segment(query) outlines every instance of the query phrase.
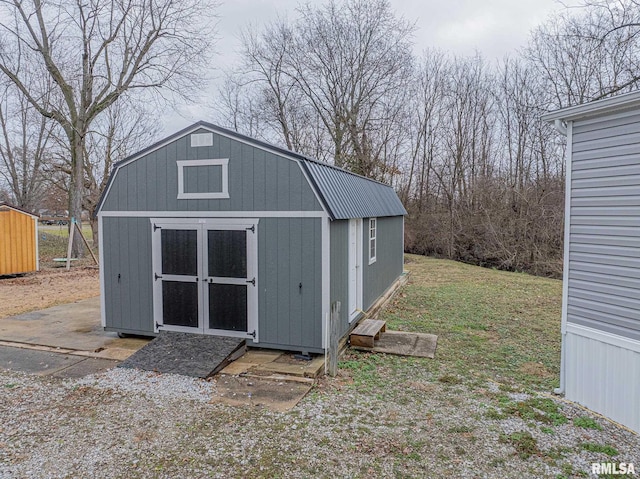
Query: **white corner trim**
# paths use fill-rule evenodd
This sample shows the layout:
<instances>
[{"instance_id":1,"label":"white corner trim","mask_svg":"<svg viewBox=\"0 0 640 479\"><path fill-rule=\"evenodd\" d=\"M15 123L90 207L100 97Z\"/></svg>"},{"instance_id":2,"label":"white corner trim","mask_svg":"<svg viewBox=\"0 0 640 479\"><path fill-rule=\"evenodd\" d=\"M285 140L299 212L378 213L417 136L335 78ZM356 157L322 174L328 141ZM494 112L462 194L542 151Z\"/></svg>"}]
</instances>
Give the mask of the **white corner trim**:
<instances>
[{"instance_id":1,"label":"white corner trim","mask_svg":"<svg viewBox=\"0 0 640 479\"><path fill-rule=\"evenodd\" d=\"M322 315L322 346L325 350L325 355L328 346L329 322L330 310L331 306L330 289L330 220L328 216L324 216L321 220L321 290L322 305L321 309Z\"/></svg>"},{"instance_id":2,"label":"white corner trim","mask_svg":"<svg viewBox=\"0 0 640 479\"><path fill-rule=\"evenodd\" d=\"M36 267L36 271L40 271L39 254L39 239L38 222L38 218L33 218L34 222L35 236L35 253Z\"/></svg>"},{"instance_id":3,"label":"white corner trim","mask_svg":"<svg viewBox=\"0 0 640 479\"><path fill-rule=\"evenodd\" d=\"M561 328L563 332L566 328L567 318L568 299L569 267L570 245L571 215L571 203L572 191L571 187L572 167L572 136L573 122L567 122L567 142L565 176L565 197L564 220L564 235L563 268L562 310L562 317Z\"/></svg>"},{"instance_id":4,"label":"white corner trim","mask_svg":"<svg viewBox=\"0 0 640 479\"><path fill-rule=\"evenodd\" d=\"M567 333L576 335L599 341L611 345L629 350L640 353L640 341L635 340L611 333L580 325L572 323L568 323L567 326Z\"/></svg>"},{"instance_id":5,"label":"white corner trim","mask_svg":"<svg viewBox=\"0 0 640 479\"><path fill-rule=\"evenodd\" d=\"M564 228L563 275L561 322L561 353L560 376L560 386L557 391L563 394L565 387L566 342L565 340L567 324L568 308L569 267L570 245L571 213L571 198L572 194L571 185L572 160L573 122L568 121L566 127L567 141L565 167L565 195Z\"/></svg>"},{"instance_id":6,"label":"white corner trim","mask_svg":"<svg viewBox=\"0 0 640 479\"><path fill-rule=\"evenodd\" d=\"M178 189L177 199L225 199L229 198L228 185L228 158L220 159L186 160L180 160L176 161L178 171L177 175ZM185 192L184 177L184 168L193 167L199 166L221 166L221 191L209 192Z\"/></svg>"},{"instance_id":7,"label":"white corner trim","mask_svg":"<svg viewBox=\"0 0 640 479\"><path fill-rule=\"evenodd\" d=\"M98 217L98 229L99 265L100 302L101 316L101 326L106 328L106 299L105 292L104 251L103 226L103 216L99 212Z\"/></svg>"}]
</instances>

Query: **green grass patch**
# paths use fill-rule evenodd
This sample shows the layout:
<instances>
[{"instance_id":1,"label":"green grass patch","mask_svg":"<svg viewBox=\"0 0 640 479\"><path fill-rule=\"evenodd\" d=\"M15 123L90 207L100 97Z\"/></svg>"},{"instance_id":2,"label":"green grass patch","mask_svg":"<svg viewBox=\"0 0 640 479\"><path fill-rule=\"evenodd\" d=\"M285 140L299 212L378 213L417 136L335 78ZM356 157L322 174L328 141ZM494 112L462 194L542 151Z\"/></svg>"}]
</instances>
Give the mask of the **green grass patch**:
<instances>
[{"instance_id":1,"label":"green grass patch","mask_svg":"<svg viewBox=\"0 0 640 479\"><path fill-rule=\"evenodd\" d=\"M456 262L406 254L407 262L406 268L411 272L410 281L381 314L380 319L387 321L389 328L437 334L439 338L436 359L442 367L441 376L457 376L467 379L488 378L521 387L550 390L559 384L561 295L562 281L537 277L522 273L502 272Z\"/></svg>"},{"instance_id":2,"label":"green grass patch","mask_svg":"<svg viewBox=\"0 0 640 479\"><path fill-rule=\"evenodd\" d=\"M540 452L537 441L529 432L523 431L515 432L507 436L506 435L501 438L502 441L510 443L514 448L521 459L525 460L534 455L539 455Z\"/></svg>"},{"instance_id":3,"label":"green grass patch","mask_svg":"<svg viewBox=\"0 0 640 479\"><path fill-rule=\"evenodd\" d=\"M38 230L38 244L40 261L45 266L52 267L61 265L53 262L53 258L65 258L67 254L68 242L68 226L45 226L39 225ZM83 234L91 246L94 253L97 257L97 249L93 244L91 229L89 225L83 225ZM86 251L86 256L91 265L92 264L90 254Z\"/></svg>"},{"instance_id":4,"label":"green grass patch","mask_svg":"<svg viewBox=\"0 0 640 479\"><path fill-rule=\"evenodd\" d=\"M612 446L593 443L586 442L579 445L584 450L597 453L602 453L608 456L613 457L618 455L618 451L614 448Z\"/></svg>"},{"instance_id":5,"label":"green grass patch","mask_svg":"<svg viewBox=\"0 0 640 479\"><path fill-rule=\"evenodd\" d=\"M518 416L524 420L535 421L554 426L557 426L568 423L568 419L560 412L559 407L552 399L536 397L528 399L524 401L504 401L503 397L499 397L498 402L502 408L502 412L506 415Z\"/></svg>"},{"instance_id":6,"label":"green grass patch","mask_svg":"<svg viewBox=\"0 0 640 479\"><path fill-rule=\"evenodd\" d=\"M578 427L586 429L602 430L602 427L593 419L589 417L585 416L580 416L573 419L573 424Z\"/></svg>"}]
</instances>

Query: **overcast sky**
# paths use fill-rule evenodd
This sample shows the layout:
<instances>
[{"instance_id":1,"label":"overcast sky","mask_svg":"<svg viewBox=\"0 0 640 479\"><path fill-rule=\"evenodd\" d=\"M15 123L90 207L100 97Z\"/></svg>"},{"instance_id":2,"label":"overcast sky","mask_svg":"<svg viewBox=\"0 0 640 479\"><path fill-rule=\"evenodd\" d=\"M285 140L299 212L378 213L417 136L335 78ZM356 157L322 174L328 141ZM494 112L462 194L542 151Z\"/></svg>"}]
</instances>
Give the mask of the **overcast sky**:
<instances>
[{"instance_id":1,"label":"overcast sky","mask_svg":"<svg viewBox=\"0 0 640 479\"><path fill-rule=\"evenodd\" d=\"M418 54L427 48L437 48L461 55L472 55L477 50L488 60L497 60L515 52L526 43L531 29L543 22L552 14L565 9L564 5L577 5L581 0L566 0L561 3L557 0L389 0L397 15L416 23L414 51ZM238 34L240 29L249 24L259 26L273 19L279 14L294 18L299 0L223 0L219 13L219 39L217 46L216 65L220 68L229 68L237 61L239 46ZM172 117L165 122L165 133L171 133L200 119L207 119L207 109L192 105L181 113L183 118Z\"/></svg>"}]
</instances>

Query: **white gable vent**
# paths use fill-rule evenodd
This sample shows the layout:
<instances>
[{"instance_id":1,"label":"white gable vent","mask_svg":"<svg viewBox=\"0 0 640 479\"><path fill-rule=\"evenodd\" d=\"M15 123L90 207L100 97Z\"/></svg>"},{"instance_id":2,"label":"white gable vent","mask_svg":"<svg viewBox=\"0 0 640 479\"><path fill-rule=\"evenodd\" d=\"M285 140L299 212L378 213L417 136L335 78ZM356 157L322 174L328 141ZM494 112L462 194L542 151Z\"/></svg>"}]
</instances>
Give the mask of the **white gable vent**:
<instances>
[{"instance_id":1,"label":"white gable vent","mask_svg":"<svg viewBox=\"0 0 640 479\"><path fill-rule=\"evenodd\" d=\"M190 135L191 141L191 147L196 147L213 146L213 134L209 132L210 133L199 133Z\"/></svg>"}]
</instances>

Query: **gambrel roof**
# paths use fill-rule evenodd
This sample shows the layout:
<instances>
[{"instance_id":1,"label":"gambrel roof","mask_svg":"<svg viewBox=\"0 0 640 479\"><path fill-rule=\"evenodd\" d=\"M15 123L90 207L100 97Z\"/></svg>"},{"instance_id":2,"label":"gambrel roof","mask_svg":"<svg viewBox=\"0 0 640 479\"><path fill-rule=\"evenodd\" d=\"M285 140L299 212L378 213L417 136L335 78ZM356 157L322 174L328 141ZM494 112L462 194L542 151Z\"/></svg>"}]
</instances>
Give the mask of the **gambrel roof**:
<instances>
[{"instance_id":1,"label":"gambrel roof","mask_svg":"<svg viewBox=\"0 0 640 479\"><path fill-rule=\"evenodd\" d=\"M172 141L202 129L231 138L294 160L299 162L319 196L326 211L332 219L396 216L407 215L406 211L393 188L388 185L313 159L300 154L207 122L200 121L119 162L115 164L107 186L104 190L96 211L100 211L104 203L109 186L119 168L163 146Z\"/></svg>"}]
</instances>

